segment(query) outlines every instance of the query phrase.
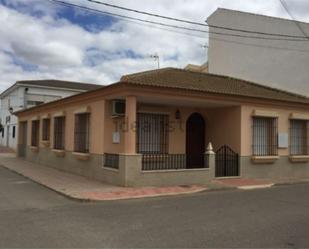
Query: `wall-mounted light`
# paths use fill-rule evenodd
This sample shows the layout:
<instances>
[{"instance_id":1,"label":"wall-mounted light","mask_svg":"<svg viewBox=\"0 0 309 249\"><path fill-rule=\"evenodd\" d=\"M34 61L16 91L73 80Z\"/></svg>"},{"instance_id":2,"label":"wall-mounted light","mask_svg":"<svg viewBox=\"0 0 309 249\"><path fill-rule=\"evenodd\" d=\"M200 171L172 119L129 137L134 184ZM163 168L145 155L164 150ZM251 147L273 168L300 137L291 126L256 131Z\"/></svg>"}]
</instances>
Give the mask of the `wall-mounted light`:
<instances>
[{"instance_id":1,"label":"wall-mounted light","mask_svg":"<svg viewBox=\"0 0 309 249\"><path fill-rule=\"evenodd\" d=\"M175 113L175 118L176 120L180 120L181 116L180 111L177 109Z\"/></svg>"}]
</instances>

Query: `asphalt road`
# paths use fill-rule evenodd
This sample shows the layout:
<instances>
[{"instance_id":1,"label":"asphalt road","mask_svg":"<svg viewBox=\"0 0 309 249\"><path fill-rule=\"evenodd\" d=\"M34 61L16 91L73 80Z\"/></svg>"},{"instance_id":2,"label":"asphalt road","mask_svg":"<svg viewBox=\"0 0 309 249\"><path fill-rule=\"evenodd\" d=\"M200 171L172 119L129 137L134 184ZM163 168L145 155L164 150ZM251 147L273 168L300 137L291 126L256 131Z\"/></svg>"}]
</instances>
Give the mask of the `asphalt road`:
<instances>
[{"instance_id":1,"label":"asphalt road","mask_svg":"<svg viewBox=\"0 0 309 249\"><path fill-rule=\"evenodd\" d=\"M247 191L232 191L206 192L198 194L173 197L105 202L79 202L68 199L35 183L5 169L0 166L0 247L10 248L15 247L72 247L132 247L144 248L151 247L161 248L186 247L273 247L309 247L309 184L303 184L275 187L270 189Z\"/></svg>"}]
</instances>

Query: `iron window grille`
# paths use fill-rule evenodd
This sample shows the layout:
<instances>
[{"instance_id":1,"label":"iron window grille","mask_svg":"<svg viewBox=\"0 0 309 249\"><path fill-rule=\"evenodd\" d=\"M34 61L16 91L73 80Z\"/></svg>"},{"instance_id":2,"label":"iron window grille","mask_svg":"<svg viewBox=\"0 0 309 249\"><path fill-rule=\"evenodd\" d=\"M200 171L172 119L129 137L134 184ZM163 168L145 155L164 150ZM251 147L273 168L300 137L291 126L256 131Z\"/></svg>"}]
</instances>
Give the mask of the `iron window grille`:
<instances>
[{"instance_id":1,"label":"iron window grille","mask_svg":"<svg viewBox=\"0 0 309 249\"><path fill-rule=\"evenodd\" d=\"M63 150L64 150L65 140L65 117L61 116L63 117L55 117L54 120L54 149Z\"/></svg>"},{"instance_id":2,"label":"iron window grille","mask_svg":"<svg viewBox=\"0 0 309 249\"><path fill-rule=\"evenodd\" d=\"M139 113L137 115L137 149L138 153L145 154L168 154L168 124L169 116L164 114Z\"/></svg>"},{"instance_id":3,"label":"iron window grille","mask_svg":"<svg viewBox=\"0 0 309 249\"><path fill-rule=\"evenodd\" d=\"M119 169L119 156L120 155L116 154L105 153L104 156L104 167L115 169Z\"/></svg>"},{"instance_id":4,"label":"iron window grille","mask_svg":"<svg viewBox=\"0 0 309 249\"><path fill-rule=\"evenodd\" d=\"M267 117L254 117L253 120L253 143L252 147L254 156L274 156L278 155L278 129L277 125L278 121L277 118Z\"/></svg>"},{"instance_id":5,"label":"iron window grille","mask_svg":"<svg viewBox=\"0 0 309 249\"><path fill-rule=\"evenodd\" d=\"M293 155L308 155L308 122L305 120L290 120L290 154Z\"/></svg>"},{"instance_id":6,"label":"iron window grille","mask_svg":"<svg viewBox=\"0 0 309 249\"><path fill-rule=\"evenodd\" d=\"M89 132L90 114L88 113L84 113L80 114L76 114L75 117L75 121L74 140L74 150L75 152L88 153L89 151Z\"/></svg>"},{"instance_id":7,"label":"iron window grille","mask_svg":"<svg viewBox=\"0 0 309 249\"><path fill-rule=\"evenodd\" d=\"M31 129L32 127L31 138L31 146L37 147L39 143L39 127L40 129L39 124L40 126L39 120L34 120L32 121L32 125Z\"/></svg>"},{"instance_id":8,"label":"iron window grille","mask_svg":"<svg viewBox=\"0 0 309 249\"><path fill-rule=\"evenodd\" d=\"M50 119L43 119L42 128L42 140L45 141L49 141L50 139Z\"/></svg>"}]
</instances>

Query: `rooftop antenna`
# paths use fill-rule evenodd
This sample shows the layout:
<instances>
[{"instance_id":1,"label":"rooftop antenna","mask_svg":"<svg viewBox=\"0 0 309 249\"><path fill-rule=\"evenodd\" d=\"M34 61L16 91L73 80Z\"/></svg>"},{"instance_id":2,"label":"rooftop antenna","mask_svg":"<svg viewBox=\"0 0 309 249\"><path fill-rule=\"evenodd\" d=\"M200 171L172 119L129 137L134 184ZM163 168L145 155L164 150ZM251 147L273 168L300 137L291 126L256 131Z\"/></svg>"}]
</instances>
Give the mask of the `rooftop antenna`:
<instances>
[{"instance_id":1,"label":"rooftop antenna","mask_svg":"<svg viewBox=\"0 0 309 249\"><path fill-rule=\"evenodd\" d=\"M156 53L151 55L150 54L150 58L153 58L155 62L156 61L157 61L158 69L160 69L160 58L158 54Z\"/></svg>"},{"instance_id":2,"label":"rooftop antenna","mask_svg":"<svg viewBox=\"0 0 309 249\"><path fill-rule=\"evenodd\" d=\"M207 43L203 44L201 44L200 47L205 50L206 53L207 51L207 50L209 47Z\"/></svg>"}]
</instances>

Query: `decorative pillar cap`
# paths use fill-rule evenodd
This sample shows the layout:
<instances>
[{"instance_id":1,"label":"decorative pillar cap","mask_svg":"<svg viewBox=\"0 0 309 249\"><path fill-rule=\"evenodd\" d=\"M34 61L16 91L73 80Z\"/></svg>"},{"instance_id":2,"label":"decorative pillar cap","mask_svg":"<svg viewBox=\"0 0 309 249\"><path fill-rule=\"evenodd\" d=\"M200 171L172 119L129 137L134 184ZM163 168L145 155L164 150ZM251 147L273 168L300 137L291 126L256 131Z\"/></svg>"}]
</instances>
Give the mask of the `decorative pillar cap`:
<instances>
[{"instance_id":1,"label":"decorative pillar cap","mask_svg":"<svg viewBox=\"0 0 309 249\"><path fill-rule=\"evenodd\" d=\"M213 150L213 147L211 142L210 141L207 147L206 154L215 154Z\"/></svg>"}]
</instances>

